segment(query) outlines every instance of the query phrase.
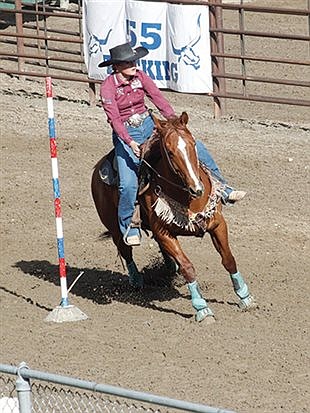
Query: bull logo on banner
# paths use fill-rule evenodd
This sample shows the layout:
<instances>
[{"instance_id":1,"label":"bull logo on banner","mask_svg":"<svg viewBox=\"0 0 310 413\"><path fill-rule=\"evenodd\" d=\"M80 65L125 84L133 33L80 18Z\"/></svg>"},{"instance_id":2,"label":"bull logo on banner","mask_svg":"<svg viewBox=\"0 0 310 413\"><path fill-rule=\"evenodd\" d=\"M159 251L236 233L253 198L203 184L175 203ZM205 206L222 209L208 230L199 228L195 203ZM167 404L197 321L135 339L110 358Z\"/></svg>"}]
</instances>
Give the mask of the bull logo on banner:
<instances>
[{"instance_id":1,"label":"bull logo on banner","mask_svg":"<svg viewBox=\"0 0 310 413\"><path fill-rule=\"evenodd\" d=\"M89 37L88 46L89 57L92 55L96 55L98 52L103 53L103 46L105 46L107 44L110 34L112 31L112 29L110 29L106 37L104 38L98 38L95 34L89 33Z\"/></svg>"},{"instance_id":2,"label":"bull logo on banner","mask_svg":"<svg viewBox=\"0 0 310 413\"><path fill-rule=\"evenodd\" d=\"M109 49L113 46L129 41L132 47L144 46L149 50L149 55L145 58L137 61L137 67L147 73L159 88L167 88L186 93L203 93L212 91L212 80L208 7L197 5L169 5L165 2L152 1L152 6L144 0L125 0L121 1L109 0L83 0L84 44L84 54L89 78L103 80L113 71L112 65L101 69L97 66L103 61L109 59ZM189 22L184 26L184 21Z\"/></svg>"},{"instance_id":3,"label":"bull logo on banner","mask_svg":"<svg viewBox=\"0 0 310 413\"><path fill-rule=\"evenodd\" d=\"M200 20L201 14L199 14L197 21L197 33L195 37L186 45L182 47L178 48L174 46L173 42L171 39L172 48L175 55L178 56L178 62L183 61L186 65L193 66L196 71L200 68L200 56L196 54L194 50L194 46L198 43L201 37L201 33Z\"/></svg>"}]
</instances>

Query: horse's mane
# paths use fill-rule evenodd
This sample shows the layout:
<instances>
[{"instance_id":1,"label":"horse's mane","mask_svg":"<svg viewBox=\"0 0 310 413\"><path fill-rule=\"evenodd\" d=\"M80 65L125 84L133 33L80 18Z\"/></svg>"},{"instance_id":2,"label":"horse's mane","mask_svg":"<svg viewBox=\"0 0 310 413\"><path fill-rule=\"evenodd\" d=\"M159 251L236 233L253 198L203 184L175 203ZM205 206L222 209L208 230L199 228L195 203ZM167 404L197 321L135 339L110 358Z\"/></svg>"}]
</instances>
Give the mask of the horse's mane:
<instances>
[{"instance_id":1,"label":"horse's mane","mask_svg":"<svg viewBox=\"0 0 310 413\"><path fill-rule=\"evenodd\" d=\"M167 132L168 132L172 129L178 130L187 131L187 128L185 124L181 122L180 118L175 116L170 118L166 121L161 121L161 125L165 128L167 128Z\"/></svg>"},{"instance_id":2,"label":"horse's mane","mask_svg":"<svg viewBox=\"0 0 310 413\"><path fill-rule=\"evenodd\" d=\"M160 141L161 137L160 136L156 130L155 129L153 133L141 146L142 154L142 158L153 164L155 163L154 161L160 157Z\"/></svg>"},{"instance_id":3,"label":"horse's mane","mask_svg":"<svg viewBox=\"0 0 310 413\"><path fill-rule=\"evenodd\" d=\"M160 128L155 128L151 136L141 145L142 153L142 157L154 166L161 157L161 142L164 138L164 136L168 134L172 131L188 131L186 125L187 124L182 123L178 117L172 117L167 120L160 120L160 124L163 130L158 129Z\"/></svg>"}]
</instances>

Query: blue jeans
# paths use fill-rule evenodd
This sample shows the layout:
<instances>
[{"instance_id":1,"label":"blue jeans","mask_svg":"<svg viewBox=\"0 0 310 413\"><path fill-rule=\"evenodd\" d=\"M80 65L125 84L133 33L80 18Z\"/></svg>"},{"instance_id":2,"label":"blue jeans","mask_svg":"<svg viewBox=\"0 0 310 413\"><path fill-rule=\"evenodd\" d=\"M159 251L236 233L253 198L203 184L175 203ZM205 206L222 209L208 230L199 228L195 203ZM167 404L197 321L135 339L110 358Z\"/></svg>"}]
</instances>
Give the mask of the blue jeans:
<instances>
[{"instance_id":1,"label":"blue jeans","mask_svg":"<svg viewBox=\"0 0 310 413\"><path fill-rule=\"evenodd\" d=\"M220 171L218 166L214 160L204 144L199 140L196 140L196 146L199 160L207 166L207 167L211 172L212 176L223 184L225 188L225 190L223 196L225 202L228 197L229 195L233 190L234 189L229 186L228 186L227 182L222 175Z\"/></svg>"},{"instance_id":2,"label":"blue jeans","mask_svg":"<svg viewBox=\"0 0 310 413\"><path fill-rule=\"evenodd\" d=\"M124 236L130 224L134 209L138 187L138 173L140 164L140 160L135 156L131 148L113 131L112 137L116 156L118 171L118 180L119 196L118 215L120 230ZM205 164L210 170L212 174L216 178L226 186L227 197L232 189L228 187L226 181L223 177L216 163L208 151L206 147L201 141L197 140L196 143L199 160ZM152 135L154 123L150 115L143 122L140 127L135 128L128 126L127 130L129 134L138 144L141 144ZM128 234L134 236L139 231L135 228L131 228Z\"/></svg>"},{"instance_id":3,"label":"blue jeans","mask_svg":"<svg viewBox=\"0 0 310 413\"><path fill-rule=\"evenodd\" d=\"M140 164L140 160L135 156L131 148L113 132L112 138L115 149L118 171L118 181L119 195L118 216L120 229L123 235L125 234L130 224L134 209L138 187L138 173ZM154 128L154 123L150 115L148 116L139 127L135 127L128 126L127 130L129 134L138 144L142 144L147 139L151 136ZM135 235L139 231L136 229L131 229L128 235Z\"/></svg>"}]
</instances>

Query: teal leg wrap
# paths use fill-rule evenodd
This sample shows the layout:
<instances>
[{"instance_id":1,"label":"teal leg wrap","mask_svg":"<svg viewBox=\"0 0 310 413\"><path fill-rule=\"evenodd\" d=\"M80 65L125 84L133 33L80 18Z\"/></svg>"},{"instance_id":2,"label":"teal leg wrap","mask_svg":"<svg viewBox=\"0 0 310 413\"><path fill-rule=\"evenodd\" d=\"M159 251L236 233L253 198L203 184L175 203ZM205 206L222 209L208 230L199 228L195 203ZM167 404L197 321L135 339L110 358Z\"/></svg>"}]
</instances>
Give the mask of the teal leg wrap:
<instances>
[{"instance_id":1,"label":"teal leg wrap","mask_svg":"<svg viewBox=\"0 0 310 413\"><path fill-rule=\"evenodd\" d=\"M188 283L188 288L191 294L191 300L192 304L196 311L196 316L195 314L196 321L200 322L200 321L204 320L207 316L214 316L213 312L212 311L208 306L206 300L202 298L197 282L198 281L195 281L191 283Z\"/></svg>"},{"instance_id":2,"label":"teal leg wrap","mask_svg":"<svg viewBox=\"0 0 310 413\"><path fill-rule=\"evenodd\" d=\"M234 290L235 292L241 300L242 300L246 299L249 295L249 291L248 287L239 271L238 273L232 274L230 275L233 285Z\"/></svg>"},{"instance_id":3,"label":"teal leg wrap","mask_svg":"<svg viewBox=\"0 0 310 413\"><path fill-rule=\"evenodd\" d=\"M256 304L255 299L250 293L248 287L243 278L239 272L230 275L233 285L235 293L237 294L240 299L238 306L244 311L246 311L252 309L257 308L257 302Z\"/></svg>"},{"instance_id":4,"label":"teal leg wrap","mask_svg":"<svg viewBox=\"0 0 310 413\"><path fill-rule=\"evenodd\" d=\"M142 288L143 286L143 278L142 274L140 274L136 265L134 261L132 261L128 264L129 263L126 264L127 266L129 278L129 282L131 286L138 288Z\"/></svg>"},{"instance_id":5,"label":"teal leg wrap","mask_svg":"<svg viewBox=\"0 0 310 413\"><path fill-rule=\"evenodd\" d=\"M188 283L188 288L191 294L191 299L193 307L197 310L197 311L207 307L207 303L206 302L202 297L198 286L197 281L195 281L191 283Z\"/></svg>"}]
</instances>

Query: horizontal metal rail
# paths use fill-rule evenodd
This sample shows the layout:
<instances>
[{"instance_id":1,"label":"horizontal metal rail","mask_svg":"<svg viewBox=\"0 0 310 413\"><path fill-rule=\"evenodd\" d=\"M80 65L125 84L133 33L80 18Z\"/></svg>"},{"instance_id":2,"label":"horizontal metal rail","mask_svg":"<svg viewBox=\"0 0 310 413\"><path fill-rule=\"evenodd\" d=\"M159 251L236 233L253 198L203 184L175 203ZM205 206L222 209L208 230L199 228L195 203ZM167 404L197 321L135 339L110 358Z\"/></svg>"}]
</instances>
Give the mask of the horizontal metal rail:
<instances>
[{"instance_id":1,"label":"horizontal metal rail","mask_svg":"<svg viewBox=\"0 0 310 413\"><path fill-rule=\"evenodd\" d=\"M7 32L1 33L0 31L0 37L5 37L24 38L28 39L45 40L57 42L62 42L71 43L82 44L83 40L80 38L75 39L71 38L61 37L55 37L40 35L31 34L27 34L11 33Z\"/></svg>"},{"instance_id":2,"label":"horizontal metal rail","mask_svg":"<svg viewBox=\"0 0 310 413\"><path fill-rule=\"evenodd\" d=\"M211 33L220 33L238 35L257 37L262 37L280 39L292 40L305 41L310 41L310 36L308 35L301 35L274 33L260 32L243 30L231 29L223 29L225 28L217 29L215 28L210 30Z\"/></svg>"},{"instance_id":3,"label":"horizontal metal rail","mask_svg":"<svg viewBox=\"0 0 310 413\"><path fill-rule=\"evenodd\" d=\"M156 0L159 2L163 2L172 4L203 5L211 7L216 7L224 9L233 10L238 10L242 9L246 11L265 13L278 14L284 14L300 16L306 16L309 14L310 10L308 9L284 8L270 7L253 5L241 4L237 4L225 3L225 1L217 4L213 2L201 0Z\"/></svg>"},{"instance_id":4,"label":"horizontal metal rail","mask_svg":"<svg viewBox=\"0 0 310 413\"><path fill-rule=\"evenodd\" d=\"M299 106L303 106L307 107L310 106L310 100L298 99L281 98L279 97L265 96L248 94L244 95L242 94L232 93L228 92L230 93L211 93L211 96L214 96L222 98L252 101L263 102L267 103L282 104Z\"/></svg>"},{"instance_id":5,"label":"horizontal metal rail","mask_svg":"<svg viewBox=\"0 0 310 413\"><path fill-rule=\"evenodd\" d=\"M156 395L149 393L141 392L111 385L99 384L95 382L78 379L29 369L26 365L19 368L8 365L0 364L0 371L10 374L19 375L25 379L34 379L87 390L107 394L124 398L163 406L190 412L205 413L235 413L232 411L216 408L201 404L184 401Z\"/></svg>"},{"instance_id":6,"label":"horizontal metal rail","mask_svg":"<svg viewBox=\"0 0 310 413\"><path fill-rule=\"evenodd\" d=\"M219 78L222 78L238 80L244 80L253 82L268 83L279 84L297 86L306 87L310 87L310 81L294 80L279 79L262 77L250 76L246 76L237 74L223 73L219 73L215 72L214 75L215 76Z\"/></svg>"},{"instance_id":7,"label":"horizontal metal rail","mask_svg":"<svg viewBox=\"0 0 310 413\"><path fill-rule=\"evenodd\" d=\"M47 56L41 55L31 54L21 53L17 56L11 56L13 55L9 52L4 52L0 51L0 57L10 57L10 60L18 60L18 57L22 57L25 58L42 60L55 61L65 62L72 63L84 63L84 61L81 57L76 59L67 57L64 58L55 56L45 55Z\"/></svg>"},{"instance_id":8,"label":"horizontal metal rail","mask_svg":"<svg viewBox=\"0 0 310 413\"><path fill-rule=\"evenodd\" d=\"M85 77L71 76L52 74L53 79L72 81L82 82L86 83L96 83L100 85L101 81L92 79L89 79L85 73ZM0 69L0 73L16 75L19 75L27 77L46 77L46 73L41 73L28 71L24 71L7 69Z\"/></svg>"},{"instance_id":9,"label":"horizontal metal rail","mask_svg":"<svg viewBox=\"0 0 310 413\"><path fill-rule=\"evenodd\" d=\"M71 66L68 67L64 66L59 66L50 64L48 67L50 71L50 69L57 70L65 72L68 72L80 74L88 74L82 69L74 68ZM46 65L36 61L32 62L30 61L26 61L24 62L30 65L39 67L43 69L46 69ZM10 61L17 60L12 58L7 59L8 60ZM46 76L46 71L45 74Z\"/></svg>"},{"instance_id":10,"label":"horizontal metal rail","mask_svg":"<svg viewBox=\"0 0 310 413\"><path fill-rule=\"evenodd\" d=\"M48 67L50 71L51 69L66 72L68 72L80 74L87 74L83 69L75 68L74 68L71 66L65 67L67 66L61 66L50 64ZM44 65L40 62L35 62L31 63L29 62L25 62L34 66L37 66L45 69L46 67L46 65Z\"/></svg>"},{"instance_id":11,"label":"horizontal metal rail","mask_svg":"<svg viewBox=\"0 0 310 413\"><path fill-rule=\"evenodd\" d=\"M0 12L9 13L20 14L31 15L33 14L38 16L53 17L60 17L78 19L82 19L82 14L78 14L75 12L60 12L58 11L54 13L55 12L41 11L36 10L14 9L6 9L2 7L0 7Z\"/></svg>"},{"instance_id":12,"label":"horizontal metal rail","mask_svg":"<svg viewBox=\"0 0 310 413\"><path fill-rule=\"evenodd\" d=\"M257 61L275 63L279 63L297 65L303 65L310 66L310 60L306 61L297 60L289 59L280 59L269 57L264 58L264 57L253 56L245 55L234 54L220 53L211 53L211 56L216 57L220 57L232 59L237 59L253 61Z\"/></svg>"},{"instance_id":13,"label":"horizontal metal rail","mask_svg":"<svg viewBox=\"0 0 310 413\"><path fill-rule=\"evenodd\" d=\"M29 2L21 0L21 2L20 0L21 6L26 7L42 8L46 10L54 11L58 11L57 12L61 9L58 7L52 6L48 4L43 4L44 0L37 0L33 1L33 4L30 4ZM1 0L7 3L15 4L15 0Z\"/></svg>"},{"instance_id":14,"label":"horizontal metal rail","mask_svg":"<svg viewBox=\"0 0 310 413\"><path fill-rule=\"evenodd\" d=\"M283 8L271 7L258 6L254 5L238 4L230 4L224 3L220 4L216 4L208 2L210 6L211 5L215 7L221 7L222 9L235 10L242 10L246 11L262 13L277 14L291 15L300 16L305 16L309 15L310 11L310 9Z\"/></svg>"},{"instance_id":15,"label":"horizontal metal rail","mask_svg":"<svg viewBox=\"0 0 310 413\"><path fill-rule=\"evenodd\" d=\"M71 31L57 29L53 28L54 29L46 28L34 25L30 23L25 22L23 26L25 27L23 28L29 29L43 31L50 32L54 33L67 35L74 36L82 37L80 33Z\"/></svg>"},{"instance_id":16,"label":"horizontal metal rail","mask_svg":"<svg viewBox=\"0 0 310 413\"><path fill-rule=\"evenodd\" d=\"M84 63L84 60L80 57L79 59L75 59L68 57L62 57L52 56L46 55L48 56L41 55L22 53L21 53L17 56L12 56L12 53L8 52L0 52L0 57L9 57L11 58L6 60L17 61L18 57L24 57L28 59L31 59L46 60L58 62L75 63Z\"/></svg>"},{"instance_id":17,"label":"horizontal metal rail","mask_svg":"<svg viewBox=\"0 0 310 413\"><path fill-rule=\"evenodd\" d=\"M64 55L74 55L81 56L81 54L80 50L69 50L61 49L49 46L48 49L49 52L53 52L60 53ZM0 45L1 43L13 45L17 45L17 41L11 41L7 39L1 39L0 41ZM33 48L38 49L38 48L37 44L33 43L24 43L24 47L30 48L33 49ZM22 54L20 51L20 53L12 55L12 53L9 55L15 59L15 58L22 57L23 52ZM4 55L7 53L2 51L1 50L0 55ZM42 45L41 49L43 50L44 47Z\"/></svg>"}]
</instances>

